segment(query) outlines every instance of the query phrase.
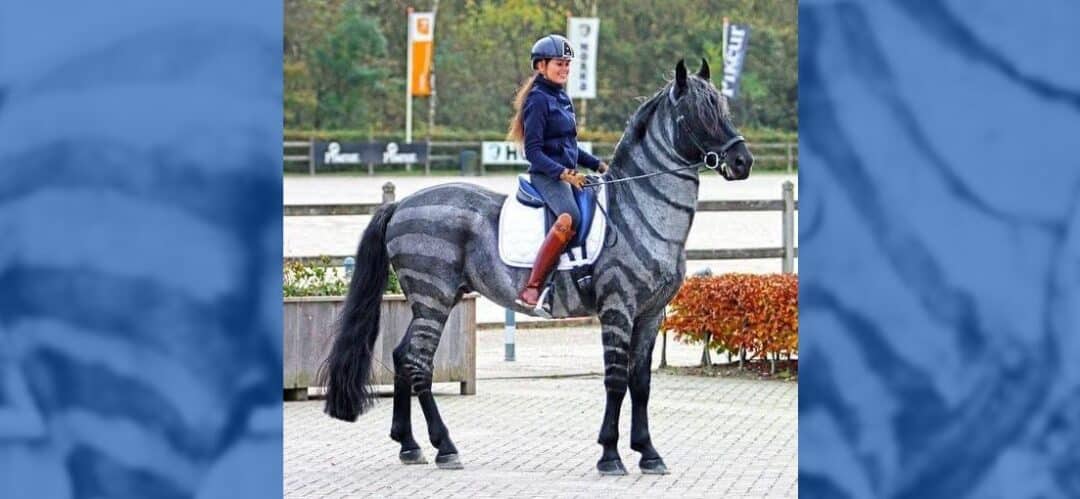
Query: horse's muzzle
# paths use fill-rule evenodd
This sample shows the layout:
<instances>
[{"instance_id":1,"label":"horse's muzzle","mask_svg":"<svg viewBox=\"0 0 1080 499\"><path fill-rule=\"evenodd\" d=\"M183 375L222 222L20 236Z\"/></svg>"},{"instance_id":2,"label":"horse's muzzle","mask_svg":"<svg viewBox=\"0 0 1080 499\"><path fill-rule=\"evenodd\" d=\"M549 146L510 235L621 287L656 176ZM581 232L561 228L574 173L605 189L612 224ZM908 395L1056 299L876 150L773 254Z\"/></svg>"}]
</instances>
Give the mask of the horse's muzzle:
<instances>
[{"instance_id":1,"label":"horse's muzzle","mask_svg":"<svg viewBox=\"0 0 1080 499\"><path fill-rule=\"evenodd\" d=\"M754 161L753 157L745 147L738 147L731 150L725 159L720 169L721 175L728 180L742 180L748 178Z\"/></svg>"}]
</instances>

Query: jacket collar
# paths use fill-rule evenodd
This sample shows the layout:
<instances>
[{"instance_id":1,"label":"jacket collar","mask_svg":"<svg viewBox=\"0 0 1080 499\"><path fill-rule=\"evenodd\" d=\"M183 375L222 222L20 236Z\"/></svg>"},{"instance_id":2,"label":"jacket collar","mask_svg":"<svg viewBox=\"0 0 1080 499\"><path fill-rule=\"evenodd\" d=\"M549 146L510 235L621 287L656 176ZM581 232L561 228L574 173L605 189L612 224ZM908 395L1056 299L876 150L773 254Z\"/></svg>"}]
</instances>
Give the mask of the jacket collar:
<instances>
[{"instance_id":1,"label":"jacket collar","mask_svg":"<svg viewBox=\"0 0 1080 499\"><path fill-rule=\"evenodd\" d=\"M558 85L545 78L542 74L538 74L536 80L535 86L552 95L557 95L563 92L564 88L560 85Z\"/></svg>"}]
</instances>

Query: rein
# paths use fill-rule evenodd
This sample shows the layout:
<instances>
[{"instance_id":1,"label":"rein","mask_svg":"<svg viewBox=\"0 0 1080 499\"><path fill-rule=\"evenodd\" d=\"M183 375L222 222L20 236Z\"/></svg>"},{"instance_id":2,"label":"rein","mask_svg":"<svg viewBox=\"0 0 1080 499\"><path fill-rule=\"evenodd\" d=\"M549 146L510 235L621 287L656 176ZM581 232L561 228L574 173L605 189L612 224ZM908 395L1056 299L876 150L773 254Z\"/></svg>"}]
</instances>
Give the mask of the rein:
<instances>
[{"instance_id":1,"label":"rein","mask_svg":"<svg viewBox=\"0 0 1080 499\"><path fill-rule=\"evenodd\" d=\"M702 154L702 160L687 166L678 168L611 180L600 180L590 181L581 188L597 188L601 186L639 180L659 175L668 174L684 170L706 168L713 171L718 168L726 176L731 175L725 162L727 153L731 148L740 143L745 143L745 137L733 132L722 121L721 126L732 137L719 147L720 152L711 151L704 147L690 129L686 126L685 115L679 109L678 102L674 95L675 88L671 87L667 95L668 99L678 114L676 118L676 124L684 134ZM616 236L610 245L605 244L606 247L613 247L618 236L610 217L597 198L596 206L608 222L607 227ZM673 147L672 152L680 159L685 160Z\"/></svg>"},{"instance_id":2,"label":"rein","mask_svg":"<svg viewBox=\"0 0 1080 499\"><path fill-rule=\"evenodd\" d=\"M689 166L645 174L617 179L611 180L600 180L588 183L583 186L583 188L596 188L601 186L642 179L654 176L690 169L697 169L703 166L710 169L714 169L716 167L709 167L702 162L698 162Z\"/></svg>"},{"instance_id":3,"label":"rein","mask_svg":"<svg viewBox=\"0 0 1080 499\"><path fill-rule=\"evenodd\" d=\"M706 163L699 162L689 166L623 178L612 180L600 180L592 181L590 176L586 178L590 181L581 188L597 188L601 186L642 179L658 175L666 174L689 169L698 169L704 166L708 169L713 169L716 167L709 167ZM603 246L609 248L614 246L618 239L618 232L614 230L614 225L611 220L611 218L601 204L597 196L595 202L597 208L607 221L607 228L615 236L612 240L610 244L605 243ZM608 195L610 200L613 192L609 191Z\"/></svg>"}]
</instances>

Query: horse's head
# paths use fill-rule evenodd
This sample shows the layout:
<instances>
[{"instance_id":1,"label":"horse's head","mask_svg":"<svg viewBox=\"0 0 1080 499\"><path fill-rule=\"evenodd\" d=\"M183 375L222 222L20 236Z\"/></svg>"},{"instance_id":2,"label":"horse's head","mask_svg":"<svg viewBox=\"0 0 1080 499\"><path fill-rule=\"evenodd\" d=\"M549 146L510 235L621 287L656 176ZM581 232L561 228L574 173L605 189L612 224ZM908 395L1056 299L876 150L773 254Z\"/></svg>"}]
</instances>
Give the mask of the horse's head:
<instances>
[{"instance_id":1,"label":"horse's head","mask_svg":"<svg viewBox=\"0 0 1080 499\"><path fill-rule=\"evenodd\" d=\"M669 85L668 98L676 123L675 131L676 149L690 159L704 162L709 168L718 170L726 180L742 180L749 176L753 162L753 157L744 140L732 123L726 99L710 81L710 71L707 61L703 59L701 67L695 75L689 75L682 59L676 64L676 79Z\"/></svg>"}]
</instances>

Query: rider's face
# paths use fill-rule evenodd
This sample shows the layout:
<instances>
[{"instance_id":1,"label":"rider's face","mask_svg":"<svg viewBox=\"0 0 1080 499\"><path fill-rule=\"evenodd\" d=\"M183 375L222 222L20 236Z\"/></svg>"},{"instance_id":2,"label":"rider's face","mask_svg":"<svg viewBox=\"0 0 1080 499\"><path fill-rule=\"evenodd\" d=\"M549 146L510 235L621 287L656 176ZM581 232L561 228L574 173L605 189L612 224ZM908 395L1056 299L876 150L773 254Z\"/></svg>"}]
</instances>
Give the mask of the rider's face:
<instances>
[{"instance_id":1,"label":"rider's face","mask_svg":"<svg viewBox=\"0 0 1080 499\"><path fill-rule=\"evenodd\" d=\"M538 65L539 72L548 80L559 85L565 85L568 79L570 68L570 61L562 59L549 59L544 61L540 61Z\"/></svg>"}]
</instances>

